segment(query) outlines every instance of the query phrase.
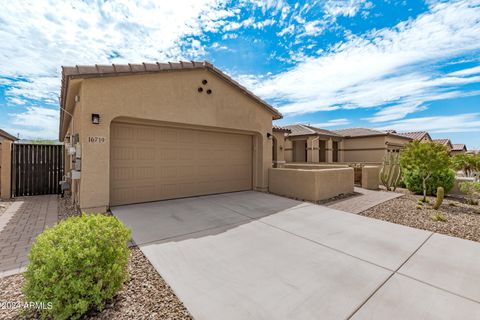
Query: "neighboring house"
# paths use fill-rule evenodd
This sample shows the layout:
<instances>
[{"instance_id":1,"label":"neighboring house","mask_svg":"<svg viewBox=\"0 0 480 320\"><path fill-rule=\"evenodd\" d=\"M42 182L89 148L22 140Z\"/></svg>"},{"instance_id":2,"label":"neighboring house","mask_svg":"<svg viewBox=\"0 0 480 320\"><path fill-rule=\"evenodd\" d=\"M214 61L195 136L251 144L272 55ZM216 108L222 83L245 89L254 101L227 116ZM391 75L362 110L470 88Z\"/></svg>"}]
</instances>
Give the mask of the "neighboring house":
<instances>
[{"instance_id":1,"label":"neighboring house","mask_svg":"<svg viewBox=\"0 0 480 320\"><path fill-rule=\"evenodd\" d=\"M450 139L433 139L432 141L435 143L437 143L445 146L450 154L451 150L452 152L453 146L451 142Z\"/></svg>"},{"instance_id":2,"label":"neighboring house","mask_svg":"<svg viewBox=\"0 0 480 320\"><path fill-rule=\"evenodd\" d=\"M343 157L341 150L343 147L343 137L335 132L306 125L296 124L284 126L292 132L286 136L285 147L285 158L286 162L326 163L343 162Z\"/></svg>"},{"instance_id":3,"label":"neighboring house","mask_svg":"<svg viewBox=\"0 0 480 320\"><path fill-rule=\"evenodd\" d=\"M14 136L1 129L0 130L0 143L5 140L13 142L18 140L19 139Z\"/></svg>"},{"instance_id":4,"label":"neighboring house","mask_svg":"<svg viewBox=\"0 0 480 320\"><path fill-rule=\"evenodd\" d=\"M406 144L413 140L412 138L400 135L396 133L376 130L367 128L351 128L336 130L334 132L344 138L342 151L343 151L343 162L366 163L378 163L382 162L387 152L398 152L402 150Z\"/></svg>"},{"instance_id":5,"label":"neighboring house","mask_svg":"<svg viewBox=\"0 0 480 320\"><path fill-rule=\"evenodd\" d=\"M10 189L10 175L11 157L10 152L12 143L19 140L14 136L1 129L0 130L0 198L5 199L10 197L9 191Z\"/></svg>"},{"instance_id":6,"label":"neighboring house","mask_svg":"<svg viewBox=\"0 0 480 320\"><path fill-rule=\"evenodd\" d=\"M73 179L72 192L75 202L85 211L105 211L109 206L244 190L268 191L268 170L272 164L272 120L283 117L278 111L246 89L208 62L181 62L177 63L166 63L62 67L62 75L60 125L59 139L66 142L68 153L66 161L66 170Z\"/></svg>"},{"instance_id":7,"label":"neighboring house","mask_svg":"<svg viewBox=\"0 0 480 320\"><path fill-rule=\"evenodd\" d=\"M451 155L459 154L463 154L468 152L468 150L465 144L452 144Z\"/></svg>"},{"instance_id":8,"label":"neighboring house","mask_svg":"<svg viewBox=\"0 0 480 320\"><path fill-rule=\"evenodd\" d=\"M432 141L432 139L428 132L424 131L412 132L398 133L394 131L390 133L395 133L398 135L407 137L417 141L423 142L427 142Z\"/></svg>"}]
</instances>

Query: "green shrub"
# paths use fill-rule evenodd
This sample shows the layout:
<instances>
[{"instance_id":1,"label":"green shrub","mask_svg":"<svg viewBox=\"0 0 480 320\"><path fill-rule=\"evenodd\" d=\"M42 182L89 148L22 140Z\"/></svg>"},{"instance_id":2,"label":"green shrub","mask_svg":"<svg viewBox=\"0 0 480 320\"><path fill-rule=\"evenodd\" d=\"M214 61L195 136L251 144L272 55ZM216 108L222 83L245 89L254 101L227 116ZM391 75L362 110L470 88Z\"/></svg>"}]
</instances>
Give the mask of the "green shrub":
<instances>
[{"instance_id":1,"label":"green shrub","mask_svg":"<svg viewBox=\"0 0 480 320\"><path fill-rule=\"evenodd\" d=\"M106 300L112 299L121 288L128 275L126 268L128 261L129 251L127 243L130 238L130 231L118 220L114 217L101 214L85 215L78 217L72 217L46 230L36 238L29 255L30 262L25 275L25 284L23 289L27 302L34 302L45 305L51 304L51 309L39 310L41 318L68 319L78 319L90 309L96 308L101 310Z\"/></svg>"},{"instance_id":2,"label":"green shrub","mask_svg":"<svg viewBox=\"0 0 480 320\"><path fill-rule=\"evenodd\" d=\"M473 205L478 205L478 199L480 196L480 182L474 182L466 181L468 182L464 182L460 183L460 189L462 192L467 194L467 203Z\"/></svg>"},{"instance_id":3,"label":"green shrub","mask_svg":"<svg viewBox=\"0 0 480 320\"><path fill-rule=\"evenodd\" d=\"M451 191L454 185L455 177L455 172L450 169L445 169L440 171L433 173L430 178L426 182L426 194L429 195L435 196L437 191L438 187L443 187L445 194ZM414 170L407 170L403 172L403 176L407 189L416 194L422 194L423 190L422 183L422 179L418 171Z\"/></svg>"}]
</instances>

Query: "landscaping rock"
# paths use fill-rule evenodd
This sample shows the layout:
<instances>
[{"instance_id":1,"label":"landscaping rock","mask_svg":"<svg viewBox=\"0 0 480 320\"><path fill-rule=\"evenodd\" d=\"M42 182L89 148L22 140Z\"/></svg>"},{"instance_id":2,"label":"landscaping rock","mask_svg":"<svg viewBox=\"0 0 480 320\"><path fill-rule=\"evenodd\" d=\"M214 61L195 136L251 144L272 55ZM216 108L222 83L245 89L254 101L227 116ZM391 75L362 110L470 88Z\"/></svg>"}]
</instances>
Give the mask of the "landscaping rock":
<instances>
[{"instance_id":1,"label":"landscaping rock","mask_svg":"<svg viewBox=\"0 0 480 320\"><path fill-rule=\"evenodd\" d=\"M480 242L480 206L474 206L466 204L461 199L446 198L439 210L433 210L427 203L416 210L418 199L423 198L420 196L406 194L402 197L390 200L358 214L365 216L430 231L461 238ZM446 221L436 221L431 217L440 213L445 217ZM435 198L429 196L429 203L435 203Z\"/></svg>"}]
</instances>

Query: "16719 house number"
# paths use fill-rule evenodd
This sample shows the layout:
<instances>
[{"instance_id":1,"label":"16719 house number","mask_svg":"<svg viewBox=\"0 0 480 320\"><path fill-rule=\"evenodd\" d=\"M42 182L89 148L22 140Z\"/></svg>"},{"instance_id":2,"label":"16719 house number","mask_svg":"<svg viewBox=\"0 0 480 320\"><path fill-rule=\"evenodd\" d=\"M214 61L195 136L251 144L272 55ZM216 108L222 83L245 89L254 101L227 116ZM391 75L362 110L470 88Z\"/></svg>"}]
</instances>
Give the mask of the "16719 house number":
<instances>
[{"instance_id":1,"label":"16719 house number","mask_svg":"<svg viewBox=\"0 0 480 320\"><path fill-rule=\"evenodd\" d=\"M99 136L89 136L88 139L88 143L101 144L105 143L106 139L105 137Z\"/></svg>"}]
</instances>

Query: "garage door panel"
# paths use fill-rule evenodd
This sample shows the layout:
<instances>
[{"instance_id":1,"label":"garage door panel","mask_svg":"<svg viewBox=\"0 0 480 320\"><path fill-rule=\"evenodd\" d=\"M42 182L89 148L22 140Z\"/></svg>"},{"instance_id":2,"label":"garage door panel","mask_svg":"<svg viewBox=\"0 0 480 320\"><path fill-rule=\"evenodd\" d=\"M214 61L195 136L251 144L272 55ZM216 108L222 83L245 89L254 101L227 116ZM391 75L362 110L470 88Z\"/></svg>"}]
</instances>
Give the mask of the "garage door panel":
<instances>
[{"instance_id":1,"label":"garage door panel","mask_svg":"<svg viewBox=\"0 0 480 320\"><path fill-rule=\"evenodd\" d=\"M203 131L197 130L112 123L111 140L111 205L116 205L209 194L252 189L252 137L247 135Z\"/></svg>"}]
</instances>

